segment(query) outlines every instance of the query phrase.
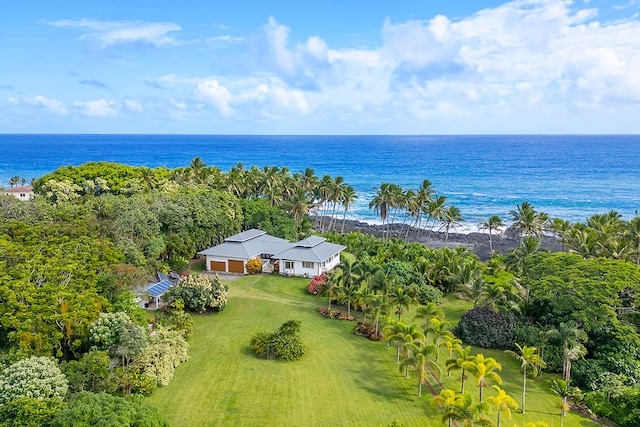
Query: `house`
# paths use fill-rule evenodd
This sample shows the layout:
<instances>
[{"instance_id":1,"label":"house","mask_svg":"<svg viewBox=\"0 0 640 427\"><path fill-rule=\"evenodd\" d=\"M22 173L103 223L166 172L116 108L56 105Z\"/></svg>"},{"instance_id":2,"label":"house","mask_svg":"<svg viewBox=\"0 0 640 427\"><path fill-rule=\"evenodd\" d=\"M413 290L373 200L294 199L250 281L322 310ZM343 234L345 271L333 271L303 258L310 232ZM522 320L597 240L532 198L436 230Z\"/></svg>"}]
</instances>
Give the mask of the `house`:
<instances>
[{"instance_id":1,"label":"house","mask_svg":"<svg viewBox=\"0 0 640 427\"><path fill-rule=\"evenodd\" d=\"M312 236L297 243L292 243L287 240L271 236L260 230L252 229L229 237L221 244L197 253L206 256L206 270L220 272L247 274L246 263L253 258L260 258L266 267L274 262L279 262L280 274L312 277L333 269L340 261L340 253L346 247L328 242L324 238L317 236Z\"/></svg>"},{"instance_id":2,"label":"house","mask_svg":"<svg viewBox=\"0 0 640 427\"><path fill-rule=\"evenodd\" d=\"M1 190L0 194L10 195L17 198L22 201L27 201L33 198L34 195L32 186L26 186L22 187L14 187L2 190Z\"/></svg>"},{"instance_id":3,"label":"house","mask_svg":"<svg viewBox=\"0 0 640 427\"><path fill-rule=\"evenodd\" d=\"M268 263L273 255L282 251L292 245L288 240L272 236L263 231L255 229L251 229L229 237L221 244L197 253L206 256L206 270L211 271L233 273L247 274L246 265L249 260L256 258L261 259L265 265Z\"/></svg>"},{"instance_id":4,"label":"house","mask_svg":"<svg viewBox=\"0 0 640 427\"><path fill-rule=\"evenodd\" d=\"M302 240L272 257L279 262L280 273L284 275L291 275L309 277L317 276L336 267L340 262L340 253L347 247L329 242L326 239L318 236L312 236Z\"/></svg>"}]
</instances>

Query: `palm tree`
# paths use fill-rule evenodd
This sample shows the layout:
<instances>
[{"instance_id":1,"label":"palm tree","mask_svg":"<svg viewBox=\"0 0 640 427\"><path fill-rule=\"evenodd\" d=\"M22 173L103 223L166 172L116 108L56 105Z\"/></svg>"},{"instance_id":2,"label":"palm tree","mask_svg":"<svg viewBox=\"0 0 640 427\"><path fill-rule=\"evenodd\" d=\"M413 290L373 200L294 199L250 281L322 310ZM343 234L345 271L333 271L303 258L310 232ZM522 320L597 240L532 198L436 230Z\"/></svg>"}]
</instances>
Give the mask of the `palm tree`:
<instances>
[{"instance_id":1,"label":"palm tree","mask_svg":"<svg viewBox=\"0 0 640 427\"><path fill-rule=\"evenodd\" d=\"M444 412L442 420L448 422L448 426L451 427L453 420L459 420L464 403L465 395L456 393L456 392L450 389L442 389L438 395L434 396L432 403L432 406L438 405L442 408Z\"/></svg>"},{"instance_id":2,"label":"palm tree","mask_svg":"<svg viewBox=\"0 0 640 427\"><path fill-rule=\"evenodd\" d=\"M566 323L562 322L558 329L554 329L548 332L551 339L561 343L563 350L563 379L568 382L570 381L570 374L572 361L576 360L586 355L586 349L582 343L587 341L588 337L585 331L579 328L578 327L575 322L571 321Z\"/></svg>"},{"instance_id":3,"label":"palm tree","mask_svg":"<svg viewBox=\"0 0 640 427\"><path fill-rule=\"evenodd\" d=\"M511 420L511 412L510 407L516 410L516 403L514 399L498 386L496 385L492 386L497 392L497 396L487 397L487 402L492 405L496 408L498 413L497 418L497 422L496 427L500 427L501 423L501 416L502 412L506 412L505 413L507 420Z\"/></svg>"},{"instance_id":4,"label":"palm tree","mask_svg":"<svg viewBox=\"0 0 640 427\"><path fill-rule=\"evenodd\" d=\"M426 345L425 337L420 328L418 324L412 324L404 327L406 328L402 331L401 354L403 356L403 360L410 358L412 352L416 346L420 347ZM404 363L405 371L405 378L409 378L409 365Z\"/></svg>"},{"instance_id":5,"label":"palm tree","mask_svg":"<svg viewBox=\"0 0 640 427\"><path fill-rule=\"evenodd\" d=\"M625 232L625 237L630 240L635 253L635 263L640 266L640 218L636 211L636 216L628 222Z\"/></svg>"},{"instance_id":6,"label":"palm tree","mask_svg":"<svg viewBox=\"0 0 640 427\"><path fill-rule=\"evenodd\" d=\"M516 206L516 210L512 210L508 213L512 216L513 223L509 228L518 232L522 238L522 235L542 237L543 235L543 230L545 225L548 220L548 216L545 214L536 212L534 207L530 203L525 201L521 205L517 204Z\"/></svg>"},{"instance_id":7,"label":"palm tree","mask_svg":"<svg viewBox=\"0 0 640 427\"><path fill-rule=\"evenodd\" d=\"M503 225L502 219L498 215L493 215L486 221L481 224L482 229L488 230L489 234L490 252L493 253L492 240L492 231L499 231Z\"/></svg>"},{"instance_id":8,"label":"palm tree","mask_svg":"<svg viewBox=\"0 0 640 427\"><path fill-rule=\"evenodd\" d=\"M443 223L443 226L445 230L445 243L448 239L450 227L451 228L455 229L458 224L459 226L462 219L460 210L455 206L451 205L443 211L442 219Z\"/></svg>"},{"instance_id":9,"label":"palm tree","mask_svg":"<svg viewBox=\"0 0 640 427\"><path fill-rule=\"evenodd\" d=\"M414 316L414 320L424 320L421 326L424 330L428 330L431 326L432 320L434 319L442 321L444 320L445 315L442 309L439 308L436 303L430 302L425 305L422 305L418 307ZM428 335L427 338L428 341Z\"/></svg>"},{"instance_id":10,"label":"palm tree","mask_svg":"<svg viewBox=\"0 0 640 427\"><path fill-rule=\"evenodd\" d=\"M472 371L476 380L476 384L479 388L479 401L483 402L483 390L488 384L488 380L493 380L498 384L502 384L502 379L495 371L502 371L502 365L493 358L484 356L483 354L478 354L473 358Z\"/></svg>"},{"instance_id":11,"label":"palm tree","mask_svg":"<svg viewBox=\"0 0 640 427\"><path fill-rule=\"evenodd\" d=\"M383 328L383 340L387 341L387 349L389 346L389 344L394 344L396 348L396 363L400 363L400 348L404 340L404 334L406 330L406 325L400 321L396 321L392 319L388 319L387 325Z\"/></svg>"},{"instance_id":12,"label":"palm tree","mask_svg":"<svg viewBox=\"0 0 640 427\"><path fill-rule=\"evenodd\" d=\"M448 373L454 370L461 370L461 391L460 393L464 394L464 388L466 376L465 371L473 368L473 363L475 356L470 355L472 347L468 346L464 348L455 348L454 351L459 354L457 358L451 358L446 361L446 366Z\"/></svg>"},{"instance_id":13,"label":"palm tree","mask_svg":"<svg viewBox=\"0 0 640 427\"><path fill-rule=\"evenodd\" d=\"M344 190L342 200L342 205L344 209L343 214L343 220L342 224L341 233L344 233L344 228L346 219L346 215L349 208L354 202L358 197L356 192L354 188L348 185Z\"/></svg>"},{"instance_id":14,"label":"palm tree","mask_svg":"<svg viewBox=\"0 0 640 427\"><path fill-rule=\"evenodd\" d=\"M301 188L298 188L293 195L286 205L286 209L291 213L293 217L296 222L298 233L300 236L302 219L308 214L310 210L313 206L313 203L309 195L306 191Z\"/></svg>"},{"instance_id":15,"label":"palm tree","mask_svg":"<svg viewBox=\"0 0 640 427\"><path fill-rule=\"evenodd\" d=\"M546 364L537 352L537 348L524 345L523 347L516 343L519 353L513 351L507 350L506 353L511 355L521 362L521 367L523 371L523 387L522 392L521 413L525 414L525 398L526 392L527 370L531 368L533 376L537 376L540 368L546 367Z\"/></svg>"},{"instance_id":16,"label":"palm tree","mask_svg":"<svg viewBox=\"0 0 640 427\"><path fill-rule=\"evenodd\" d=\"M446 347L447 351L448 360L452 358L453 351L457 349L461 349L462 341L458 338L457 338L451 333L444 336L444 341L438 344L439 347ZM450 376L450 372L448 372L448 376Z\"/></svg>"},{"instance_id":17,"label":"palm tree","mask_svg":"<svg viewBox=\"0 0 640 427\"><path fill-rule=\"evenodd\" d=\"M436 347L438 351L436 355L436 362L439 358L440 339L448 337L449 338L455 338L451 331L447 330L448 326L448 322L438 320L434 319L431 327L429 331L433 333L433 342Z\"/></svg>"},{"instance_id":18,"label":"palm tree","mask_svg":"<svg viewBox=\"0 0 640 427\"><path fill-rule=\"evenodd\" d=\"M406 358L403 361L400 368L411 366L415 370L418 375L418 391L417 395L421 397L422 391L422 384L427 380L428 372L435 372L440 373L440 367L431 357L436 349L434 345L416 345L414 344L411 349L411 354Z\"/></svg>"},{"instance_id":19,"label":"palm tree","mask_svg":"<svg viewBox=\"0 0 640 427\"><path fill-rule=\"evenodd\" d=\"M378 336L379 330L379 320L381 316L388 315L389 307L386 301L386 297L382 295L374 295L372 299L369 302L369 309L373 319L374 327L374 332L376 336Z\"/></svg>"},{"instance_id":20,"label":"palm tree","mask_svg":"<svg viewBox=\"0 0 640 427\"><path fill-rule=\"evenodd\" d=\"M410 305L416 301L416 297L411 294L411 292L399 286L395 286L389 294L389 303L393 305L397 306L398 322L400 319L404 308L409 309Z\"/></svg>"},{"instance_id":21,"label":"palm tree","mask_svg":"<svg viewBox=\"0 0 640 427\"><path fill-rule=\"evenodd\" d=\"M511 269L526 275L527 267L527 262L530 258L539 253L546 252L548 250L540 248L540 241L531 236L522 237L519 247L510 251L505 260L506 265Z\"/></svg>"},{"instance_id":22,"label":"palm tree","mask_svg":"<svg viewBox=\"0 0 640 427\"><path fill-rule=\"evenodd\" d=\"M422 228L422 215L430 202L431 202L434 192L430 181L425 179L416 193L416 211L417 237L418 240L420 236L420 232Z\"/></svg>"},{"instance_id":23,"label":"palm tree","mask_svg":"<svg viewBox=\"0 0 640 427\"><path fill-rule=\"evenodd\" d=\"M428 214L430 220L433 220L432 225L429 232L428 237L430 237L432 231L435 225L438 220L442 219L446 201L446 196L436 196L436 197L431 199L427 206L427 210Z\"/></svg>"},{"instance_id":24,"label":"palm tree","mask_svg":"<svg viewBox=\"0 0 640 427\"><path fill-rule=\"evenodd\" d=\"M576 391L575 387L570 386L570 382L565 380L557 379L552 382L551 390L556 394L562 398L560 406L561 412L561 426L566 413L569 408L569 406L567 402L568 398L574 395Z\"/></svg>"}]
</instances>

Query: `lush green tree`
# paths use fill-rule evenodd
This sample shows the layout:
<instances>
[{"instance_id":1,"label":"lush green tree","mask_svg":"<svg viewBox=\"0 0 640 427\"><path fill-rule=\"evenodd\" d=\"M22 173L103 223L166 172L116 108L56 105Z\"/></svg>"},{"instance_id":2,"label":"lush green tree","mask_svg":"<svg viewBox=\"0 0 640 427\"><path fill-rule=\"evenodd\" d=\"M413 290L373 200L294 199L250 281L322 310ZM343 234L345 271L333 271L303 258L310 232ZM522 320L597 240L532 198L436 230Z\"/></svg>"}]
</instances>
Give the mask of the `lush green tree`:
<instances>
[{"instance_id":1,"label":"lush green tree","mask_svg":"<svg viewBox=\"0 0 640 427\"><path fill-rule=\"evenodd\" d=\"M97 425L108 427L166 427L168 424L158 409L143 404L141 399L128 400L124 398L110 395L106 393L93 393L84 391L74 395L70 401L69 407L58 414L53 423L54 427L92 427Z\"/></svg>"},{"instance_id":2,"label":"lush green tree","mask_svg":"<svg viewBox=\"0 0 640 427\"><path fill-rule=\"evenodd\" d=\"M525 414L525 402L527 378L527 372L529 368L531 369L533 376L537 376L539 369L546 367L546 364L537 352L537 348L524 345L523 347L516 343L518 353L508 350L506 352L521 362L521 368L523 371L523 386L522 391L521 412Z\"/></svg>"},{"instance_id":3,"label":"lush green tree","mask_svg":"<svg viewBox=\"0 0 640 427\"><path fill-rule=\"evenodd\" d=\"M163 299L170 303L178 299L182 299L187 310L201 313L209 310L222 311L226 305L228 296L228 287L221 282L218 276L211 277L203 274L197 275L189 275L181 277L177 284L173 286L164 294Z\"/></svg>"},{"instance_id":4,"label":"lush green tree","mask_svg":"<svg viewBox=\"0 0 640 427\"><path fill-rule=\"evenodd\" d=\"M35 356L21 360L11 365L3 370L0 376L0 406L23 397L29 397L39 399L43 399L54 398L63 400L68 390L68 382L55 360L48 357Z\"/></svg>"},{"instance_id":5,"label":"lush green tree","mask_svg":"<svg viewBox=\"0 0 640 427\"><path fill-rule=\"evenodd\" d=\"M0 424L4 427L49 427L53 425L53 421L57 414L67 407L67 403L58 398L47 398L21 397L4 404L0 405Z\"/></svg>"},{"instance_id":6,"label":"lush green tree","mask_svg":"<svg viewBox=\"0 0 640 427\"><path fill-rule=\"evenodd\" d=\"M95 350L84 354L79 360L73 361L63 362L60 367L69 382L69 390L74 393L82 391L101 392L111 392L115 389L111 378L110 363L110 358L108 352Z\"/></svg>"},{"instance_id":7,"label":"lush green tree","mask_svg":"<svg viewBox=\"0 0 640 427\"><path fill-rule=\"evenodd\" d=\"M91 341L96 345L98 349L107 351L112 358L119 358L121 366L126 366L142 349L148 345L148 338L144 328L135 324L127 314L122 312L117 312L113 313L101 313L99 318L90 325L91 337Z\"/></svg>"},{"instance_id":8,"label":"lush green tree","mask_svg":"<svg viewBox=\"0 0 640 427\"><path fill-rule=\"evenodd\" d=\"M165 386L169 384L173 378L175 368L188 359L188 353L189 345L185 340L181 332L157 326L151 336L149 345L143 348L130 364L129 368L154 378L158 386Z\"/></svg>"}]
</instances>

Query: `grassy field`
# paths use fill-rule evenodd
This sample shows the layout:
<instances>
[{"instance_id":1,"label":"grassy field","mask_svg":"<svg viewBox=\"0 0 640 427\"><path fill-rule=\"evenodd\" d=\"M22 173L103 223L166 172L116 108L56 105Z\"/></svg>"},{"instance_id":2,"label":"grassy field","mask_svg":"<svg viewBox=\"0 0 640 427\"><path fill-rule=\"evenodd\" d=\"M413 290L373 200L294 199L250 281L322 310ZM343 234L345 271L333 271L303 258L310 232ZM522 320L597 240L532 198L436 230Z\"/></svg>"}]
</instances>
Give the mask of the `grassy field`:
<instances>
[{"instance_id":1,"label":"grassy field","mask_svg":"<svg viewBox=\"0 0 640 427\"><path fill-rule=\"evenodd\" d=\"M417 378L404 379L395 363L395 352L393 348L387 350L385 343L372 341L353 335L354 322L324 319L317 312L317 307L326 302L306 294L307 279L258 275L242 277L229 283L230 295L227 307L220 313L196 317L196 331L190 339L190 360L178 367L171 385L155 391L147 400L164 413L172 426L386 426L395 420L408 426L441 426L441 410L431 406L432 397L427 386L423 388L423 396L417 397ZM286 363L258 359L247 344L256 331L272 331L289 319L301 320L301 334L307 352L300 361ZM542 420L553 426L560 426L559 398L549 391L551 376L544 374L528 382L527 415L514 412L510 422L503 422L502 426L524 426L525 422ZM503 363L503 388L519 403L522 379L517 362L499 351L481 350L485 355L494 357ZM452 298L445 303L450 320L458 319L465 309L466 302ZM564 426L596 426L587 420L570 413L564 421ZM445 386L459 389L459 380L453 373L451 378L442 377ZM470 383L467 389L477 393L477 388ZM487 389L484 396L491 396L494 391ZM447 359L443 351L441 360Z\"/></svg>"}]
</instances>

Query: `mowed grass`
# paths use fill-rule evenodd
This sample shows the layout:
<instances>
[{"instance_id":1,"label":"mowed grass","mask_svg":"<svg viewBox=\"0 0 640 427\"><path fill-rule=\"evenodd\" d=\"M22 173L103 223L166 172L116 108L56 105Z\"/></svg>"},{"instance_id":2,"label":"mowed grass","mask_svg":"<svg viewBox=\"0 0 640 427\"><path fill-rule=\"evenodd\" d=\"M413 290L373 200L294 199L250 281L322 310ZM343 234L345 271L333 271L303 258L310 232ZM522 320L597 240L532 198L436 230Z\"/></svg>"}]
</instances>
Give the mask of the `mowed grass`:
<instances>
[{"instance_id":1,"label":"mowed grass","mask_svg":"<svg viewBox=\"0 0 640 427\"><path fill-rule=\"evenodd\" d=\"M385 343L367 340L353 334L354 322L323 319L317 312L317 307L326 303L306 293L307 279L285 278L274 275L246 276L229 282L230 294L228 304L223 312L195 317L196 324L195 333L190 339L190 360L177 368L174 379L169 386L157 389L147 401L162 411L173 426L386 426L395 420L408 426L442 426L440 409L431 406L432 398L428 387L423 387L423 396L417 397L417 377L406 379L401 375L395 362L395 348L387 349ZM288 319L301 320L301 336L306 348L306 354L301 360L287 363L258 359L249 347L249 342L255 331L273 331ZM550 376L544 375L528 382L527 412L525 416L514 412L512 420L502 426L524 425L525 421L545 420L550 426L559 425L559 398L549 392ZM521 387L521 377L517 363L502 352L483 350L484 355L495 357L505 365L503 386L519 403ZM587 426L595 424L571 414L564 421L565 426ZM458 317L464 309L464 302L451 300L451 318ZM455 389L459 388L459 374L448 378L443 374L442 383ZM467 389L477 394L477 389L469 379ZM434 380L429 380L437 392L439 387ZM487 389L484 396L491 396L494 391ZM442 349L441 363L447 358Z\"/></svg>"}]
</instances>

